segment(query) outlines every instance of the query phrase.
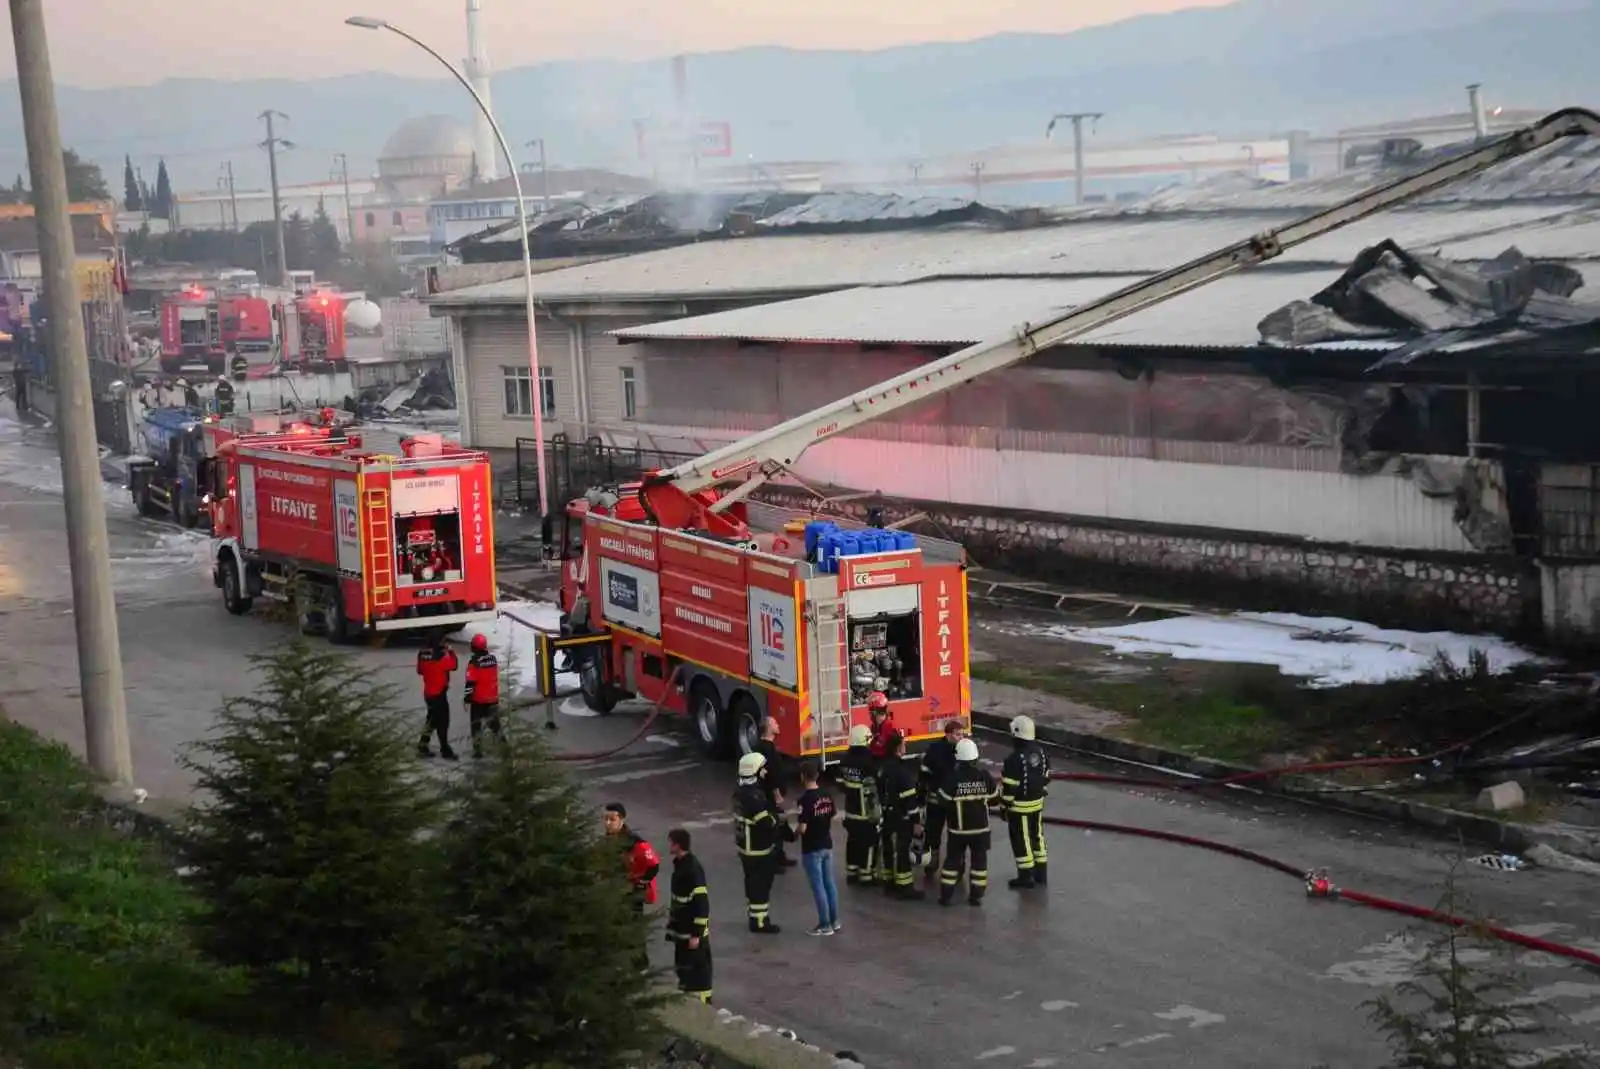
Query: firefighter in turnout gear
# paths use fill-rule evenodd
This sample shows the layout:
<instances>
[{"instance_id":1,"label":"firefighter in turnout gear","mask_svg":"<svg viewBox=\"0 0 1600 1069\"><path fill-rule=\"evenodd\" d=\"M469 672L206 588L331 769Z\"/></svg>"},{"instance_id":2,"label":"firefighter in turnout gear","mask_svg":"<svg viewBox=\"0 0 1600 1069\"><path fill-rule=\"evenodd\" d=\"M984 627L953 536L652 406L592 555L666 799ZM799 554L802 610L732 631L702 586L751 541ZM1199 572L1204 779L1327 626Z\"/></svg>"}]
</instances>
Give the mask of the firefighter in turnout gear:
<instances>
[{"instance_id":1,"label":"firefighter in turnout gear","mask_svg":"<svg viewBox=\"0 0 1600 1069\"><path fill-rule=\"evenodd\" d=\"M777 871L777 849L781 833L778 816L765 784L766 760L760 753L743 755L738 764L738 782L732 803L736 843L743 871L749 928L752 933L777 934L781 928L771 922L769 914L771 893Z\"/></svg>"},{"instance_id":2,"label":"firefighter in turnout gear","mask_svg":"<svg viewBox=\"0 0 1600 1069\"><path fill-rule=\"evenodd\" d=\"M896 733L888 738L885 756L879 776L879 794L882 810L880 877L886 880L886 890L897 898L922 899L926 894L915 885L912 841L922 827L923 811L916 769L904 758L904 736Z\"/></svg>"},{"instance_id":3,"label":"firefighter in turnout gear","mask_svg":"<svg viewBox=\"0 0 1600 1069\"><path fill-rule=\"evenodd\" d=\"M1006 817L1009 836L1019 873L1007 885L1013 889L1025 889L1046 885L1048 856L1044 835L1043 810L1050 778L1050 765L1044 750L1035 740L1035 724L1028 716L1018 716L1011 721L1010 730L1013 737L1013 750L1003 764L1000 803Z\"/></svg>"},{"instance_id":4,"label":"firefighter in turnout gear","mask_svg":"<svg viewBox=\"0 0 1600 1069\"><path fill-rule=\"evenodd\" d=\"M930 743L922 758L920 781L927 812L926 844L928 853L924 869L925 875L931 877L939 868L940 846L946 813L944 807L936 803L938 791L956 771L956 749L964 735L964 727L959 720L953 719L945 722L942 737Z\"/></svg>"},{"instance_id":5,"label":"firefighter in turnout gear","mask_svg":"<svg viewBox=\"0 0 1600 1069\"><path fill-rule=\"evenodd\" d=\"M878 850L880 811L877 789L877 761L870 752L871 731L864 724L851 728L848 749L836 768L835 777L843 793L843 818L846 837L846 884L873 884L876 877L875 866Z\"/></svg>"},{"instance_id":6,"label":"firefighter in turnout gear","mask_svg":"<svg viewBox=\"0 0 1600 1069\"><path fill-rule=\"evenodd\" d=\"M450 715L448 691L450 678L459 665L454 651L445 647L442 634L436 634L428 647L418 652L416 670L421 679L427 720L418 745L418 754L422 757L433 757L429 742L436 733L440 746L440 755L447 760L456 760L457 756L449 744Z\"/></svg>"},{"instance_id":7,"label":"firefighter in turnout gear","mask_svg":"<svg viewBox=\"0 0 1600 1069\"><path fill-rule=\"evenodd\" d=\"M962 739L955 747L956 768L939 789L938 801L944 810L947 841L944 864L940 877L940 905L950 905L965 871L968 878L969 906L981 906L988 884L988 856L992 843L989 821L989 812L999 795L993 776L978 765L979 753L976 743L970 739Z\"/></svg>"},{"instance_id":8,"label":"firefighter in turnout gear","mask_svg":"<svg viewBox=\"0 0 1600 1069\"><path fill-rule=\"evenodd\" d=\"M703 867L691 850L691 835L687 829L675 828L668 832L669 852L673 861L670 889L671 898L667 928L667 941L674 946L674 967L681 991L709 1005L712 995L712 957L709 939L710 913L707 880Z\"/></svg>"},{"instance_id":9,"label":"firefighter in turnout gear","mask_svg":"<svg viewBox=\"0 0 1600 1069\"><path fill-rule=\"evenodd\" d=\"M489 649L487 637L481 634L473 635L471 643L472 652L465 673L465 700L469 713L470 731L474 758L481 758L483 754L481 734L486 724L496 741L503 741L504 736L499 715L500 682L498 660Z\"/></svg>"}]
</instances>

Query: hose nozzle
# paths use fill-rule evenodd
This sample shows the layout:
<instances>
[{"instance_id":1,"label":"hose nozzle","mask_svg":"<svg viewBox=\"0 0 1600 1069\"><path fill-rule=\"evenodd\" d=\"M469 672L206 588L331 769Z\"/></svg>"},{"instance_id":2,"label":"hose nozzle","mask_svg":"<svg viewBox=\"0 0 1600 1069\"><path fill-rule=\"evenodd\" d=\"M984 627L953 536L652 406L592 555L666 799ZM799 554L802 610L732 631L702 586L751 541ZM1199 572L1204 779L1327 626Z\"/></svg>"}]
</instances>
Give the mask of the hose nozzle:
<instances>
[{"instance_id":1,"label":"hose nozzle","mask_svg":"<svg viewBox=\"0 0 1600 1069\"><path fill-rule=\"evenodd\" d=\"M1327 869L1320 868L1308 872L1305 879L1307 896L1313 898L1334 898L1338 896L1338 889L1333 883Z\"/></svg>"}]
</instances>

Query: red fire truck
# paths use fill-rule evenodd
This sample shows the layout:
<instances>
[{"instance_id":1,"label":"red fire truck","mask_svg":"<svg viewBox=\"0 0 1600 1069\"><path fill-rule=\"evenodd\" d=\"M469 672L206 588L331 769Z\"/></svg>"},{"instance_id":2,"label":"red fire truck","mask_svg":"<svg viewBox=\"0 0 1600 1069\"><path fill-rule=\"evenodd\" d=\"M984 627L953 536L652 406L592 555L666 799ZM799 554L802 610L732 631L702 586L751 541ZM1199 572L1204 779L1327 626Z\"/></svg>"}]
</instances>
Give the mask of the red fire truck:
<instances>
[{"instance_id":1,"label":"red fire truck","mask_svg":"<svg viewBox=\"0 0 1600 1069\"><path fill-rule=\"evenodd\" d=\"M364 450L360 437L299 425L288 434L245 434L220 441L211 471L214 578L230 614L247 614L257 597L294 605L302 630L342 642L368 631L458 628L470 622L494 620L496 599L489 457L431 435L403 440L400 456Z\"/></svg>"},{"instance_id":2,"label":"red fire truck","mask_svg":"<svg viewBox=\"0 0 1600 1069\"><path fill-rule=\"evenodd\" d=\"M1569 108L1517 131L1432 163L1304 218L1251 237L1062 313L955 352L630 486L596 489L568 508L562 538L564 631L607 636L609 641L574 648L585 700L598 711L636 693L692 716L702 743L719 756L750 748L763 715L779 719L778 747L789 755L827 755L844 744L849 727L865 720L865 689L888 690L897 725L918 739L953 717L970 717L964 557L956 546L942 553L931 539L904 541L898 532L842 530L822 537L816 522L799 516L761 524L748 495L790 470L806 449L1206 284L1278 256L1300 244L1572 136L1600 136L1600 114Z\"/></svg>"},{"instance_id":3,"label":"red fire truck","mask_svg":"<svg viewBox=\"0 0 1600 1069\"><path fill-rule=\"evenodd\" d=\"M283 343L282 363L287 366L296 366L311 370L344 370L347 360L345 317L345 301L342 295L324 290L317 290L296 296L292 302L281 303L277 306Z\"/></svg>"},{"instance_id":4,"label":"red fire truck","mask_svg":"<svg viewBox=\"0 0 1600 1069\"><path fill-rule=\"evenodd\" d=\"M247 356L269 354L273 348L274 328L270 302L266 298L242 293L224 295L219 300L221 336L223 348L228 355L238 354Z\"/></svg>"},{"instance_id":5,"label":"red fire truck","mask_svg":"<svg viewBox=\"0 0 1600 1069\"><path fill-rule=\"evenodd\" d=\"M162 347L160 362L162 372L177 374L185 365L202 364L211 372L221 372L226 356L216 297L214 293L196 285L187 287L165 298L160 306L160 332Z\"/></svg>"}]
</instances>

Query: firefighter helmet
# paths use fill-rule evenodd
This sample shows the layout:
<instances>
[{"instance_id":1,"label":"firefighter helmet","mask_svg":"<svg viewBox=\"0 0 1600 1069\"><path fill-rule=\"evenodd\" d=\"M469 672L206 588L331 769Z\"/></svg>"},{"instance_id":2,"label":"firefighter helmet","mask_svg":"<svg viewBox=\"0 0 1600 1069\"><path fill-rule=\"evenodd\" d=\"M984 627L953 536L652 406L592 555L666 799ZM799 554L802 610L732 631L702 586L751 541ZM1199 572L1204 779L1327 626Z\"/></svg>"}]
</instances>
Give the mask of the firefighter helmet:
<instances>
[{"instance_id":1,"label":"firefighter helmet","mask_svg":"<svg viewBox=\"0 0 1600 1069\"><path fill-rule=\"evenodd\" d=\"M853 747L868 746L871 740L871 731L866 725L857 725L851 729L849 736L849 745Z\"/></svg>"},{"instance_id":2,"label":"firefighter helmet","mask_svg":"<svg viewBox=\"0 0 1600 1069\"><path fill-rule=\"evenodd\" d=\"M1033 720L1026 716L1017 716L1010 723L1010 732L1014 738L1026 741L1031 741L1035 739L1035 725Z\"/></svg>"},{"instance_id":3,"label":"firefighter helmet","mask_svg":"<svg viewBox=\"0 0 1600 1069\"><path fill-rule=\"evenodd\" d=\"M475 652L486 652L488 648L488 643L487 636L480 633L473 636L471 642L471 649Z\"/></svg>"},{"instance_id":4,"label":"firefighter helmet","mask_svg":"<svg viewBox=\"0 0 1600 1069\"><path fill-rule=\"evenodd\" d=\"M957 744L955 750L955 757L958 762L969 762L979 760L979 751L977 745L972 739L962 739Z\"/></svg>"},{"instance_id":5,"label":"firefighter helmet","mask_svg":"<svg viewBox=\"0 0 1600 1069\"><path fill-rule=\"evenodd\" d=\"M741 757L738 763L737 771L740 778L745 779L757 777L766 764L766 758L760 753L751 752Z\"/></svg>"},{"instance_id":6,"label":"firefighter helmet","mask_svg":"<svg viewBox=\"0 0 1600 1069\"><path fill-rule=\"evenodd\" d=\"M888 711L889 701L886 695L880 690L872 692L868 697L867 705L870 712L877 713L883 713Z\"/></svg>"}]
</instances>

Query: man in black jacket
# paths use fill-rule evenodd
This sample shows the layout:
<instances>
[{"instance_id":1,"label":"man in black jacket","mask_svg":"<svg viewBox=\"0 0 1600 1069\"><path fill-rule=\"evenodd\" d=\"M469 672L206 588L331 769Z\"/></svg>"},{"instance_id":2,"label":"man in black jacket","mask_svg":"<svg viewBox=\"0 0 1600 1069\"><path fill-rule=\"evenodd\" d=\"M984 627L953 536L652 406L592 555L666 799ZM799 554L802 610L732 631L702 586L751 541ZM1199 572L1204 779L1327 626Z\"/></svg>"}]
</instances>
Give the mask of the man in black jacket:
<instances>
[{"instance_id":1,"label":"man in black jacket","mask_svg":"<svg viewBox=\"0 0 1600 1069\"><path fill-rule=\"evenodd\" d=\"M878 761L870 752L871 731L864 724L851 728L849 748L835 771L835 778L843 794L843 818L846 835L846 884L872 885L875 881L881 818L877 786Z\"/></svg>"},{"instance_id":2,"label":"man in black jacket","mask_svg":"<svg viewBox=\"0 0 1600 1069\"><path fill-rule=\"evenodd\" d=\"M782 832L764 782L765 759L759 753L749 753L740 759L738 767L738 783L732 799L736 845L743 870L749 929L753 933L768 935L778 934L780 927L770 921L770 897L776 871L776 853Z\"/></svg>"},{"instance_id":3,"label":"man in black jacket","mask_svg":"<svg viewBox=\"0 0 1600 1069\"><path fill-rule=\"evenodd\" d=\"M1036 729L1032 718L1019 716L1011 721L1010 729L1014 748L1002 766L1000 805L1005 814L1018 873L1008 884L1011 889L1022 890L1047 885L1048 859L1042 816L1051 773L1048 757L1035 739Z\"/></svg>"},{"instance_id":4,"label":"man in black jacket","mask_svg":"<svg viewBox=\"0 0 1600 1069\"><path fill-rule=\"evenodd\" d=\"M670 885L671 900L666 938L674 947L674 966L681 991L705 1003L710 1004L713 990L712 974L713 968L709 934L710 914L707 881L703 867L691 851L691 834L684 828L674 828L668 832L669 852L674 862Z\"/></svg>"},{"instance_id":5,"label":"man in black jacket","mask_svg":"<svg viewBox=\"0 0 1600 1069\"><path fill-rule=\"evenodd\" d=\"M886 739L884 762L878 779L883 818L882 848L884 855L880 870L887 865L890 880L885 889L894 897L911 900L926 898L925 892L915 886L914 867L911 855L912 839L922 828L923 812L916 770L904 757L904 736L897 732Z\"/></svg>"},{"instance_id":6,"label":"man in black jacket","mask_svg":"<svg viewBox=\"0 0 1600 1069\"><path fill-rule=\"evenodd\" d=\"M760 739L752 751L760 754L766 760L764 782L773 810L779 822L783 822L784 781L783 755L778 751L775 740L779 729L776 719L768 717L763 721ZM783 839L779 838L775 860L779 873L797 864L787 854Z\"/></svg>"},{"instance_id":7,"label":"man in black jacket","mask_svg":"<svg viewBox=\"0 0 1600 1069\"><path fill-rule=\"evenodd\" d=\"M945 809L948 847L942 872L939 905L950 905L959 886L964 870L968 879L969 905L976 907L981 905L988 884L988 856L992 839L989 827L989 809L996 803L999 793L992 775L979 766L979 752L975 742L965 738L956 747L957 766L938 791L938 802Z\"/></svg>"},{"instance_id":8,"label":"man in black jacket","mask_svg":"<svg viewBox=\"0 0 1600 1069\"><path fill-rule=\"evenodd\" d=\"M965 734L963 723L958 719L945 721L942 738L933 741L923 755L920 772L920 782L926 806L927 824L925 837L928 853L923 874L930 877L938 871L945 812L944 808L936 803L937 792L956 771L956 747Z\"/></svg>"}]
</instances>

